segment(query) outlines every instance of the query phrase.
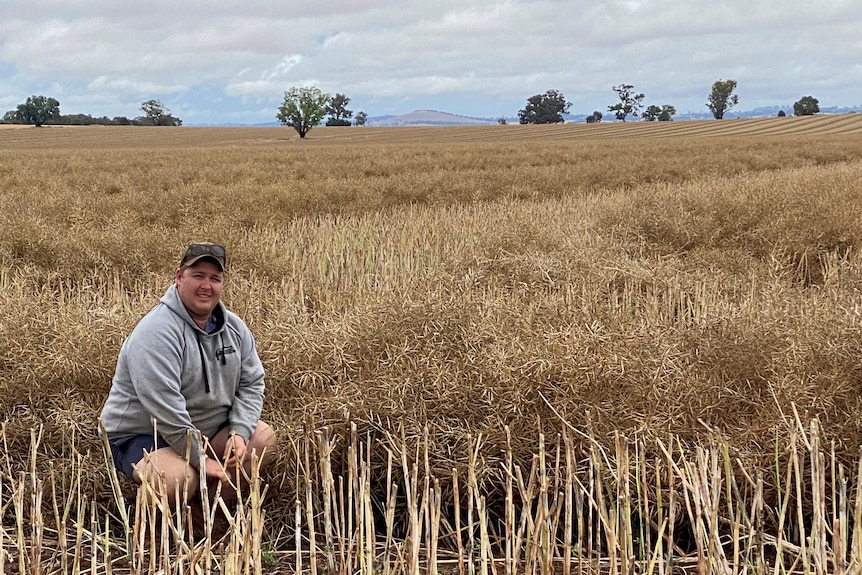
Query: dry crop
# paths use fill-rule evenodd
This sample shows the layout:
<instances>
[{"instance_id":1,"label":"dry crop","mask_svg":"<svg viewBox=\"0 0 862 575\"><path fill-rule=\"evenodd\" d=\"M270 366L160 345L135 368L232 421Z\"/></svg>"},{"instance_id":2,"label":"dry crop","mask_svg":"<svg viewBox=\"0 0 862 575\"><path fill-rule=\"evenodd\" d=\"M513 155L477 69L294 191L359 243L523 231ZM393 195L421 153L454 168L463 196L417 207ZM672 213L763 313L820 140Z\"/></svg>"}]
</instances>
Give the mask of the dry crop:
<instances>
[{"instance_id":1,"label":"dry crop","mask_svg":"<svg viewBox=\"0 0 862 575\"><path fill-rule=\"evenodd\" d=\"M25 572L59 572L84 565L68 543L71 538L92 547L86 568L96 572L142 569L188 570L200 547L155 548L135 563L121 499L135 494L128 484L115 491L95 429L122 338L163 293L186 243L207 238L228 245L230 272L226 300L251 326L268 373L265 414L284 442L275 468L266 473L259 510L241 518L204 570L276 571L520 573L594 571L667 573L686 566L705 572L859 572L862 506L859 303L862 279L856 247L862 237L862 117L848 116L713 122L582 126L490 126L478 128L319 129L302 143L285 128L65 128L0 130L0 404L4 414L1 498L0 564Z\"/></svg>"}]
</instances>

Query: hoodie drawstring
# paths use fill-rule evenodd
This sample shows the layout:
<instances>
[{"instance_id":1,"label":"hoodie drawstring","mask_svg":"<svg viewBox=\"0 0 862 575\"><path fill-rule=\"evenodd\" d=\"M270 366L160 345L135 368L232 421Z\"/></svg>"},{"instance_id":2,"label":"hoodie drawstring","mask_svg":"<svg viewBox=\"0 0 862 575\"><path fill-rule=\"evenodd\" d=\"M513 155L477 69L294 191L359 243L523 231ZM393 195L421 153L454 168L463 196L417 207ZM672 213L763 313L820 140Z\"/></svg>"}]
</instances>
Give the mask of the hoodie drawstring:
<instances>
[{"instance_id":1,"label":"hoodie drawstring","mask_svg":"<svg viewBox=\"0 0 862 575\"><path fill-rule=\"evenodd\" d=\"M208 372L203 349L199 334L196 331L195 333L199 351L205 388L206 393L210 393L211 389L209 383Z\"/></svg>"}]
</instances>

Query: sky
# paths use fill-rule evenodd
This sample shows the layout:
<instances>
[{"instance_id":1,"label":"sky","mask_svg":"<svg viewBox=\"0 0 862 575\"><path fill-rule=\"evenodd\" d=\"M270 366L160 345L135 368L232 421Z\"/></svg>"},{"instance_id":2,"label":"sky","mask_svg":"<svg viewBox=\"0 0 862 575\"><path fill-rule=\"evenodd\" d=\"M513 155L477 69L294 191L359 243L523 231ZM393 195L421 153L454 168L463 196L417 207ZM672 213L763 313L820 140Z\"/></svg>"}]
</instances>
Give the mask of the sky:
<instances>
[{"instance_id":1,"label":"sky","mask_svg":"<svg viewBox=\"0 0 862 575\"><path fill-rule=\"evenodd\" d=\"M421 0L154 0L145 3L116 0L39 0L22 5L19 0L0 0L0 116L35 94L57 98L62 114L138 117L144 100L157 99L187 126L272 123L287 89L313 85L330 94L343 93L351 99L348 108L372 117L428 109L481 118L516 117L530 96L553 89L564 93L573 113L604 112L618 100L612 86L629 83L645 95L644 105L672 104L680 112L707 112L705 101L715 80L736 79L739 111L764 106L790 106L804 95L815 96L822 107L862 105L862 3L858 0Z\"/></svg>"}]
</instances>

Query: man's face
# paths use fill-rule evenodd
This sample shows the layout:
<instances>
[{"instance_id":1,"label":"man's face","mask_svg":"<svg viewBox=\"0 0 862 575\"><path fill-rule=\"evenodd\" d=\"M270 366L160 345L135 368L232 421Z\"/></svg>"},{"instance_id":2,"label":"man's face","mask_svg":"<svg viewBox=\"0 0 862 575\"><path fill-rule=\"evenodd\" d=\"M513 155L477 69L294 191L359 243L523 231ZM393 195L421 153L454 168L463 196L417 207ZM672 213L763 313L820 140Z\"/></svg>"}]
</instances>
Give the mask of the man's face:
<instances>
[{"instance_id":1,"label":"man's face","mask_svg":"<svg viewBox=\"0 0 862 575\"><path fill-rule=\"evenodd\" d=\"M218 303L223 289L224 281L224 275L218 265L206 259L202 259L190 267L177 271L175 280L180 297L183 303L195 320L207 320Z\"/></svg>"}]
</instances>

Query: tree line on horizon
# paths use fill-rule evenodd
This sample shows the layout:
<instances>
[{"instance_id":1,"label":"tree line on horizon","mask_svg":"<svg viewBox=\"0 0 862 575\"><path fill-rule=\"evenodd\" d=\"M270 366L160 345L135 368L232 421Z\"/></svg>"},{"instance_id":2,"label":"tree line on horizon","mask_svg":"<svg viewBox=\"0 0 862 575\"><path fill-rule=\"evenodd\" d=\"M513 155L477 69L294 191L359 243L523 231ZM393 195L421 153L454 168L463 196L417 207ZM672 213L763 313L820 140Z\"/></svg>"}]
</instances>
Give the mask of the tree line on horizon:
<instances>
[{"instance_id":1,"label":"tree line on horizon","mask_svg":"<svg viewBox=\"0 0 862 575\"><path fill-rule=\"evenodd\" d=\"M140 104L143 115L130 119L124 116L95 118L86 114L61 115L59 101L51 97L33 95L15 109L6 112L0 122L7 124L30 124L40 127L45 124L66 125L90 125L182 126L182 120L174 116L158 99L151 99ZM369 117L363 110L353 116L353 111L347 108L350 98L340 92L332 96L315 87L293 87L286 91L275 118L283 125L293 127L302 139L315 126L320 125L327 115L326 126L365 126ZM672 121L677 109L670 104L644 106L645 94L635 92L633 85L625 83L611 87L619 100L606 109L619 121L625 122L629 116L648 121ZM518 111L519 124L538 124L563 123L573 103L567 100L561 90L552 89L529 97L524 108ZM706 104L715 119L723 119L726 112L738 104L737 81L719 79L713 83ZM820 112L819 101L812 96L804 96L792 105L795 116L813 115ZM586 123L600 123L605 115L597 110L585 118ZM506 118L500 116L498 123L507 124ZM781 109L777 116L786 116Z\"/></svg>"},{"instance_id":2,"label":"tree line on horizon","mask_svg":"<svg viewBox=\"0 0 862 575\"><path fill-rule=\"evenodd\" d=\"M644 106L645 94L634 92L634 86L630 84L621 84L611 87L620 101L608 106L607 112L612 112L617 121L625 122L628 116L636 117L640 116L644 121L672 121L677 109L670 104ZM528 98L526 106L518 112L519 124L530 124L563 123L572 105L559 90L551 89L542 94L537 94ZM733 79L724 80L720 79L714 82L708 95L706 105L715 119L723 119L726 112L738 104L739 98L735 93L738 83ZM793 104L794 116L814 115L820 112L819 101L811 96L804 96ZM603 112L595 111L585 118L586 123L600 123L604 117ZM497 123L506 124L506 118L499 118ZM782 109L777 116L786 116Z\"/></svg>"},{"instance_id":3,"label":"tree line on horizon","mask_svg":"<svg viewBox=\"0 0 862 575\"><path fill-rule=\"evenodd\" d=\"M105 116L98 118L85 114L61 115L59 100L41 95L33 95L15 109L6 112L0 120L3 124L29 124L38 127L45 125L125 125L148 126L182 126L182 120L174 116L159 100L151 99L141 103L141 109L145 114L132 119L122 116L111 119ZM368 116L364 111L358 112L354 118L352 110L347 108L351 98L337 92L333 97L323 92L318 88L292 88L284 93L284 100L276 116L283 124L294 127L302 139L312 127L321 123L324 117L329 114L325 126L362 126L366 124Z\"/></svg>"},{"instance_id":4,"label":"tree line on horizon","mask_svg":"<svg viewBox=\"0 0 862 575\"><path fill-rule=\"evenodd\" d=\"M147 126L182 126L182 120L172 115L170 111L157 99L150 99L142 102L140 109L144 114L131 119L125 116L118 116L110 119L106 116L96 117L86 114L79 114L61 115L60 110L60 102L54 98L41 95L34 95L27 98L24 103L18 105L16 109L7 111L0 119L0 123L9 124L29 124L38 127L45 125L124 125Z\"/></svg>"}]
</instances>

